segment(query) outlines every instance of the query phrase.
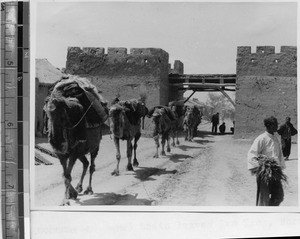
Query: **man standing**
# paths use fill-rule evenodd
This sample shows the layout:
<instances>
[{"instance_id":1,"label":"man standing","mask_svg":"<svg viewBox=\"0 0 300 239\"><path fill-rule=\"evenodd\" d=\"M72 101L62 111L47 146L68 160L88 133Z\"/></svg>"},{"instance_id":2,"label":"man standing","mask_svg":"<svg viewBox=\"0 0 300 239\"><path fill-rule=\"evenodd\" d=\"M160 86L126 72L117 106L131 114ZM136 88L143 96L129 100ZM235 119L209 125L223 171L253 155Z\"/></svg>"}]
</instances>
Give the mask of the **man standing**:
<instances>
[{"instance_id":1,"label":"man standing","mask_svg":"<svg viewBox=\"0 0 300 239\"><path fill-rule=\"evenodd\" d=\"M288 160L291 150L291 136L293 136L297 134L297 131L291 123L291 119L290 117L286 117L286 122L282 125L279 128L278 132L281 136L281 140L283 156L284 156L285 160Z\"/></svg>"},{"instance_id":2,"label":"man standing","mask_svg":"<svg viewBox=\"0 0 300 239\"><path fill-rule=\"evenodd\" d=\"M212 121L211 119L212 125L212 133L217 133L217 127L219 123L219 114L218 112L212 116Z\"/></svg>"},{"instance_id":3,"label":"man standing","mask_svg":"<svg viewBox=\"0 0 300 239\"><path fill-rule=\"evenodd\" d=\"M248 153L247 160L247 165L249 170L257 168L260 166L258 160L260 156L274 159L278 164L281 169L285 169L285 162L283 158L280 142L274 134L278 128L278 123L275 117L272 116L264 119L264 124L266 128L266 131L257 137L254 141ZM283 200L284 194L282 185L281 180L272 181L267 184L264 180L257 176L257 199L256 206L279 206Z\"/></svg>"}]
</instances>

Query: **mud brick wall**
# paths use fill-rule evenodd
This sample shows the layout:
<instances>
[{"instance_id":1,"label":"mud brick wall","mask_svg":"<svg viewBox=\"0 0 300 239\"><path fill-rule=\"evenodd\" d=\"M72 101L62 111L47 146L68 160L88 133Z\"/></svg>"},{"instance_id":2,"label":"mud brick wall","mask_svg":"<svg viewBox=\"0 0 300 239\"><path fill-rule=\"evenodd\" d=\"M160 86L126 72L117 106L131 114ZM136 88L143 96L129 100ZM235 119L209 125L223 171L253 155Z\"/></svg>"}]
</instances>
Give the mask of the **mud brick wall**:
<instances>
[{"instance_id":1,"label":"mud brick wall","mask_svg":"<svg viewBox=\"0 0 300 239\"><path fill-rule=\"evenodd\" d=\"M134 48L130 49L130 54L127 54L127 48L108 48L106 55L103 48L89 48L69 47L67 56L66 73L90 78L95 85L102 91L102 95L110 102L114 99L118 92L120 95L120 99L125 99L138 98L140 93L147 93L147 104L151 106L159 104L166 104L168 101L168 90L166 90L168 86L168 63L169 57L168 53L161 49L151 48Z\"/></svg>"},{"instance_id":2,"label":"mud brick wall","mask_svg":"<svg viewBox=\"0 0 300 239\"><path fill-rule=\"evenodd\" d=\"M171 86L169 86L169 101L172 101L184 99L183 98L184 91L180 90L177 89L177 87ZM169 64L169 74L178 74L180 75L184 74L184 65L181 61L177 60L175 60L174 63L174 68L171 68L171 64Z\"/></svg>"},{"instance_id":3,"label":"mud brick wall","mask_svg":"<svg viewBox=\"0 0 300 239\"><path fill-rule=\"evenodd\" d=\"M66 67L66 73L89 78L102 92L103 97L110 102L119 94L121 100L125 100L134 98L138 98L141 93L147 95L146 105L150 108L156 105L166 105L169 101L169 85L168 81L169 67L169 54L164 50L156 48L131 48L129 55L126 48L108 48L106 54L104 48L95 48L89 47L85 48L73 47L68 48ZM148 119L145 123L146 129L150 123Z\"/></svg>"},{"instance_id":4,"label":"mud brick wall","mask_svg":"<svg viewBox=\"0 0 300 239\"><path fill-rule=\"evenodd\" d=\"M258 46L255 53L251 53L251 47L238 47L237 56L237 79L235 133L235 138L253 138L257 136L265 130L263 123L264 118L272 115L276 117L281 125L285 120L286 116L291 116L293 125L297 127L297 47L282 46L279 53L275 53L275 47L271 46Z\"/></svg>"}]
</instances>

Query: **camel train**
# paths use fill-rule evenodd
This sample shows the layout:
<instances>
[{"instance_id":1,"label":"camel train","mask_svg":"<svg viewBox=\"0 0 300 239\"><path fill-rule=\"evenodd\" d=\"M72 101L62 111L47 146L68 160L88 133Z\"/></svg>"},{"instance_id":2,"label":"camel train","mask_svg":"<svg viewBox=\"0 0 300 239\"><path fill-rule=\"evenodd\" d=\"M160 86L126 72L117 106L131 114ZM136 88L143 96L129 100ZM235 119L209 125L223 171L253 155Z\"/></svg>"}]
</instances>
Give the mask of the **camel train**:
<instances>
[{"instance_id":1,"label":"camel train","mask_svg":"<svg viewBox=\"0 0 300 239\"><path fill-rule=\"evenodd\" d=\"M185 140L192 141L198 126L201 121L201 113L197 107L186 106L183 101L174 101L169 103L168 106L158 105L149 110L146 105L146 95L141 95L139 99L121 100L114 101L112 105L108 108L108 102L103 99L98 90L88 79L74 76L67 76L62 79L51 88L45 102L44 108L47 125L48 140L55 153L59 159L63 169L63 175L65 187L65 192L61 205L70 205L69 199L76 199L78 195L83 189L83 180L89 166L89 183L83 194L93 194L92 185L92 176L95 170L95 159L98 153L100 144L102 137L102 128L104 123L108 122L115 146L117 163L112 175L119 176L119 165L121 157L120 146L120 140L125 140L127 143L127 155L128 161L126 169L132 171L139 165L136 154L137 144L141 136L141 132L145 117L152 118L153 132L152 136L154 140L156 148L154 158L159 158L159 138L161 138L161 150L160 155L165 157L165 143L167 152L171 152L170 143L170 139L173 139L172 146L179 145L178 134L182 127L186 133ZM77 159L83 163L83 169L81 177L75 189L71 184L72 178L71 174L74 165ZM90 154L90 162L86 159L86 154Z\"/></svg>"}]
</instances>

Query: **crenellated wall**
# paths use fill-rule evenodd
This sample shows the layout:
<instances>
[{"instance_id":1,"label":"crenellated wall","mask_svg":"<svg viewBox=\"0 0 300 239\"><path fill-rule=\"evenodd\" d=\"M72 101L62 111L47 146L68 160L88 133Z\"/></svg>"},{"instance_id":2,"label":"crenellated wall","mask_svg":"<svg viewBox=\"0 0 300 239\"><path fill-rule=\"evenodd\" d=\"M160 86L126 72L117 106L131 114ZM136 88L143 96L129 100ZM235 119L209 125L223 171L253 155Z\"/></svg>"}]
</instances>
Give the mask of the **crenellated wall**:
<instances>
[{"instance_id":1,"label":"crenellated wall","mask_svg":"<svg viewBox=\"0 0 300 239\"><path fill-rule=\"evenodd\" d=\"M85 74L94 75L113 75L134 76L150 74L156 77L164 77L168 72L168 63L169 57L168 53L161 49L153 48L131 48L129 55L126 48L107 48L107 54L105 54L104 48L97 48L89 47L85 48L73 47L68 47L66 70L68 74L77 74L81 75Z\"/></svg>"},{"instance_id":2,"label":"crenellated wall","mask_svg":"<svg viewBox=\"0 0 300 239\"><path fill-rule=\"evenodd\" d=\"M138 98L140 94L147 94L147 106L150 108L156 105L167 105L170 100L170 96L178 93L174 91L170 93L169 82L168 83L169 67L169 54L164 50L156 48L131 48L129 54L126 48L108 48L106 53L104 48L84 47L86 48L72 47L68 48L66 67L66 73L74 75L78 75L89 78L102 92L103 97L110 102L118 95L120 95L119 99L127 99ZM183 70L183 65L179 60L175 65L181 73ZM146 128L150 123L148 120L145 124Z\"/></svg>"},{"instance_id":3,"label":"crenellated wall","mask_svg":"<svg viewBox=\"0 0 300 239\"><path fill-rule=\"evenodd\" d=\"M117 94L120 94L120 99L124 99L137 98L140 93L147 93L147 104L151 106L162 104L167 104L169 95L168 88L168 65L169 57L168 53L161 49L153 48L131 48L129 55L126 48L108 48L106 54L104 48L94 48L90 47L86 48L73 47L69 47L67 56L66 73L70 74L79 75L90 78L98 87L102 92L103 96L110 102L114 99Z\"/></svg>"},{"instance_id":4,"label":"crenellated wall","mask_svg":"<svg viewBox=\"0 0 300 239\"><path fill-rule=\"evenodd\" d=\"M236 67L237 77L236 105L235 138L252 138L264 131L263 119L268 116L272 115L276 117L281 125L285 120L286 116L291 116L293 125L297 126L297 47L282 46L279 53L275 53L275 47L271 46L258 46L255 53L251 53L251 47L238 47L237 52L237 63Z\"/></svg>"},{"instance_id":5,"label":"crenellated wall","mask_svg":"<svg viewBox=\"0 0 300 239\"><path fill-rule=\"evenodd\" d=\"M297 74L297 47L283 46L282 45L280 53L275 53L275 46L258 46L256 49L256 53L251 53L251 47L238 47L237 52L237 70L236 72L238 76L250 75L273 76L291 76L295 77Z\"/></svg>"}]
</instances>

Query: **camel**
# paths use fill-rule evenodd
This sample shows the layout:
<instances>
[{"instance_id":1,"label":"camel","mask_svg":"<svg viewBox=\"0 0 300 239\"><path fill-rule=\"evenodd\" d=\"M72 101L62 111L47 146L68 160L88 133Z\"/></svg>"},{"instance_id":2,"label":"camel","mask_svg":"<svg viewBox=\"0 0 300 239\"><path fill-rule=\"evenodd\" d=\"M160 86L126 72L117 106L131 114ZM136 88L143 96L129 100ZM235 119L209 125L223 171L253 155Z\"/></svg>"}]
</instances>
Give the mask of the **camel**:
<instances>
[{"instance_id":1,"label":"camel","mask_svg":"<svg viewBox=\"0 0 300 239\"><path fill-rule=\"evenodd\" d=\"M173 113L176 119L171 122L171 130L170 135L172 139L172 146L175 147L175 146L180 144L178 136L179 131L182 129L183 123L183 117L185 113L184 101L173 101L169 102L169 107Z\"/></svg>"},{"instance_id":2,"label":"camel","mask_svg":"<svg viewBox=\"0 0 300 239\"><path fill-rule=\"evenodd\" d=\"M133 163L133 167L138 167L139 164L136 155L137 143L141 135L141 118L144 120L145 115L149 112L145 104L144 98L138 100L134 99L126 101L119 101L112 105L109 112L110 126L111 133L113 134L113 138L116 150L116 154L117 164L115 170L110 174L117 176L119 175L119 165L121 157L120 148L120 140L126 140L127 144L127 153L128 163L126 169L129 171L133 171L132 162L132 150L134 154ZM134 139L134 145L131 144Z\"/></svg>"},{"instance_id":3,"label":"camel","mask_svg":"<svg viewBox=\"0 0 300 239\"><path fill-rule=\"evenodd\" d=\"M194 137L197 133L197 128L198 126L201 122L201 117L202 119L201 113L197 107L195 106L185 106L186 108L184 118L184 122L183 122L186 133L185 140L188 141L192 141Z\"/></svg>"},{"instance_id":4,"label":"camel","mask_svg":"<svg viewBox=\"0 0 300 239\"><path fill-rule=\"evenodd\" d=\"M153 138L155 142L156 146L156 152L154 156L152 157L157 158L158 158L158 150L160 146L159 141L159 136L161 136L161 146L162 144L161 154L162 156L166 156L165 149L164 150L166 142L167 144L167 152L171 152L170 145L170 139L169 137L171 132L172 126L172 122L176 120L176 118L172 111L169 107L165 106L154 106L149 112L147 116L150 118L151 116L154 125L153 134Z\"/></svg>"},{"instance_id":5,"label":"camel","mask_svg":"<svg viewBox=\"0 0 300 239\"><path fill-rule=\"evenodd\" d=\"M100 142L102 137L101 126L107 117L107 111L105 103L101 102L95 88L87 79L77 78L73 80L68 79L57 84L49 97L45 106L45 110L48 118L48 138L49 142L60 161L63 169L63 175L65 187L64 197L61 206L70 205L69 199L77 199L78 193L82 192L82 185L89 163L85 155L89 153L91 157L89 171L90 172L89 183L83 194L93 194L92 185L92 176L95 170L95 159L98 153ZM83 164L83 169L81 177L77 185L75 190L71 183L72 179L71 175L73 167L78 158Z\"/></svg>"}]
</instances>

